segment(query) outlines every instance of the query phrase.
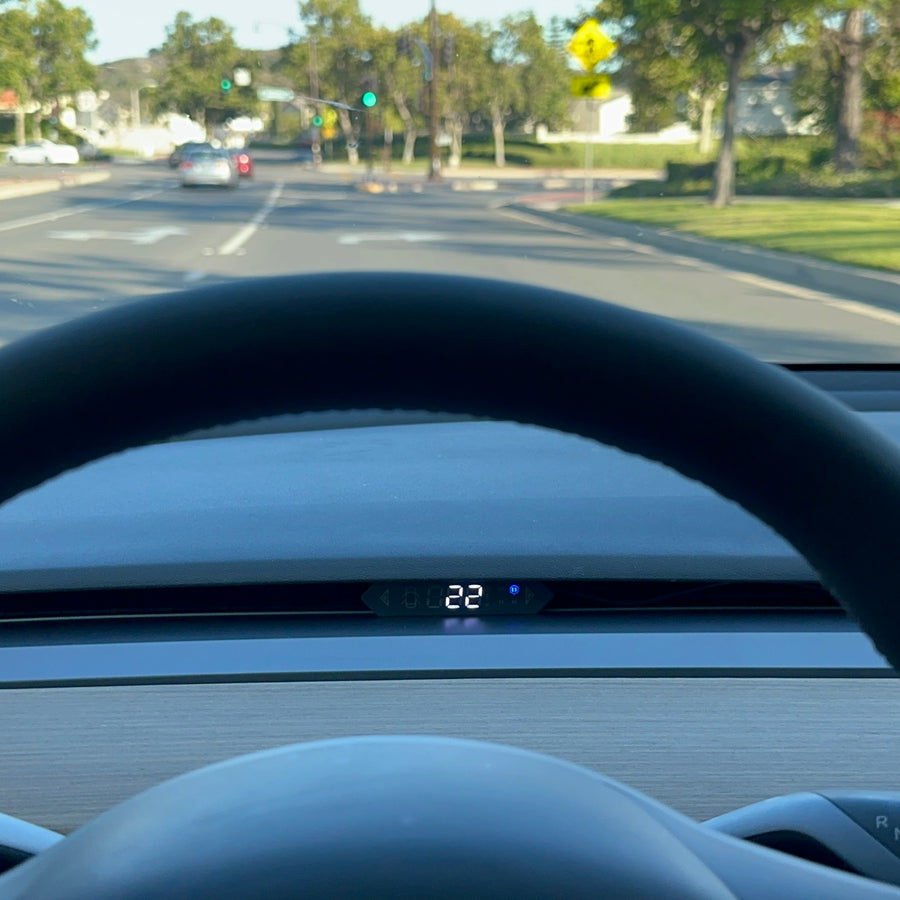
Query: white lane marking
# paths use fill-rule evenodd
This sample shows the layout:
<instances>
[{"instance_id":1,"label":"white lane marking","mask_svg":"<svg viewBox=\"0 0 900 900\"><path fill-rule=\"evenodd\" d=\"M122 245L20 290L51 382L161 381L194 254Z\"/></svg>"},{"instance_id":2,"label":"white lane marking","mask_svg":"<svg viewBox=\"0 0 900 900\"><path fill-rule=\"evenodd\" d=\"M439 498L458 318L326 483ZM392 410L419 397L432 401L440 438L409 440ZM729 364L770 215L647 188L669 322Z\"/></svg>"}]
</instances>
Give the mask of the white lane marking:
<instances>
[{"instance_id":1,"label":"white lane marking","mask_svg":"<svg viewBox=\"0 0 900 900\"><path fill-rule=\"evenodd\" d=\"M294 190L290 192L290 198L308 202L319 202L342 201L348 200L355 196L349 193L332 193L322 192L318 193L299 190Z\"/></svg>"},{"instance_id":2,"label":"white lane marking","mask_svg":"<svg viewBox=\"0 0 900 900\"><path fill-rule=\"evenodd\" d=\"M208 273L206 271L198 270L193 270L185 273L183 277L183 283L194 283L199 281L206 277Z\"/></svg>"},{"instance_id":3,"label":"white lane marking","mask_svg":"<svg viewBox=\"0 0 900 900\"><path fill-rule=\"evenodd\" d=\"M760 276L756 276L748 273L734 273L729 276L735 280L766 289L778 291L805 300L819 302L830 307L854 314L860 315L892 325L900 326L900 314L856 301L843 299L815 290L789 285Z\"/></svg>"},{"instance_id":4,"label":"white lane marking","mask_svg":"<svg viewBox=\"0 0 900 900\"><path fill-rule=\"evenodd\" d=\"M92 212L97 210L117 207L152 197L163 192L165 187L151 190L135 192L125 198L111 201L82 204L66 209L37 215L7 222L0 223L0 233L26 227L53 222L75 215Z\"/></svg>"},{"instance_id":5,"label":"white lane marking","mask_svg":"<svg viewBox=\"0 0 900 900\"><path fill-rule=\"evenodd\" d=\"M54 239L71 241L84 242L92 240L117 240L128 241L135 245L153 245L167 237L183 235L187 233L185 229L175 226L164 226L129 232L115 232L95 230L50 231L47 236Z\"/></svg>"},{"instance_id":6,"label":"white lane marking","mask_svg":"<svg viewBox=\"0 0 900 900\"><path fill-rule=\"evenodd\" d=\"M264 204L247 225L243 226L235 235L218 248L217 254L222 256L235 254L238 249L251 237L265 220L275 207L284 187L284 182L279 182L273 188Z\"/></svg>"},{"instance_id":7,"label":"white lane marking","mask_svg":"<svg viewBox=\"0 0 900 900\"><path fill-rule=\"evenodd\" d=\"M433 232L375 232L371 233L353 233L341 235L337 238L338 244L349 245L357 245L364 242L377 241L391 241L415 243L420 242L431 242L445 240L447 235Z\"/></svg>"},{"instance_id":8,"label":"white lane marking","mask_svg":"<svg viewBox=\"0 0 900 900\"><path fill-rule=\"evenodd\" d=\"M532 216L523 212L506 209L499 209L498 211L505 216L531 224L538 225L553 230L576 235L582 237L590 237L594 235L587 230L574 226L547 220L537 216Z\"/></svg>"},{"instance_id":9,"label":"white lane marking","mask_svg":"<svg viewBox=\"0 0 900 900\"><path fill-rule=\"evenodd\" d=\"M611 237L605 239L609 244L644 255L660 257L683 266L710 273L720 274L732 280L784 294L795 298L816 302L848 313L865 317L892 325L900 326L900 313L896 313L858 301L845 299L838 296L747 273L731 270L725 267L637 243L628 239ZM517 211L498 209L501 214L533 224L587 238L602 236L573 226L549 221Z\"/></svg>"}]
</instances>

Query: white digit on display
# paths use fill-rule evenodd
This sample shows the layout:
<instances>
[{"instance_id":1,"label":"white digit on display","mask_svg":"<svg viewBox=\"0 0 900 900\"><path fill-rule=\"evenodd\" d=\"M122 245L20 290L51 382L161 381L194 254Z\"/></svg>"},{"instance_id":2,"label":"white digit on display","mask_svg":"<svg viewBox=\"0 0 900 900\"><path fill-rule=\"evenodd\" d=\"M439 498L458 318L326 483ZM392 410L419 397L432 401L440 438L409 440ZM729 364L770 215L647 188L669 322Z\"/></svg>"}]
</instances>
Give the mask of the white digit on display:
<instances>
[{"instance_id":1,"label":"white digit on display","mask_svg":"<svg viewBox=\"0 0 900 900\"><path fill-rule=\"evenodd\" d=\"M480 608L480 602L483 595L483 586L479 584L469 584L467 592L464 599L466 609L476 610Z\"/></svg>"},{"instance_id":2,"label":"white digit on display","mask_svg":"<svg viewBox=\"0 0 900 900\"><path fill-rule=\"evenodd\" d=\"M464 596L464 590L462 585L458 584L454 584L448 586L448 593L445 599L445 608L452 610L457 610L461 608L460 602Z\"/></svg>"}]
</instances>

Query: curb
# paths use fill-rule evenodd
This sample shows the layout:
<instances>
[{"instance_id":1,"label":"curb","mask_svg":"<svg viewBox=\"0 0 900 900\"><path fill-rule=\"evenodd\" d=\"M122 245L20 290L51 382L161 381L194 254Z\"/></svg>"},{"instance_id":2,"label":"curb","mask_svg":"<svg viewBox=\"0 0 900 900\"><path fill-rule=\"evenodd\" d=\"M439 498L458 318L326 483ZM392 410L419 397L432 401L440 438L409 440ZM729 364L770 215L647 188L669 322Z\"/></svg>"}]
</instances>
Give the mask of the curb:
<instances>
[{"instance_id":1,"label":"curb","mask_svg":"<svg viewBox=\"0 0 900 900\"><path fill-rule=\"evenodd\" d=\"M459 192L496 191L499 187L499 182L495 179L461 179L456 178L448 180L451 186L451 190Z\"/></svg>"},{"instance_id":2,"label":"curb","mask_svg":"<svg viewBox=\"0 0 900 900\"><path fill-rule=\"evenodd\" d=\"M867 302L891 311L900 311L900 275L882 271L828 262L805 256L701 237L641 224L587 215L553 211L522 203L511 203L510 207L557 223L577 226L583 230L651 246L670 253L690 256L709 263L849 299Z\"/></svg>"},{"instance_id":3,"label":"curb","mask_svg":"<svg viewBox=\"0 0 900 900\"><path fill-rule=\"evenodd\" d=\"M105 171L103 172L92 172L76 175L62 175L52 178L11 183L0 184L0 199L11 199L55 191L65 188L98 183L108 180L111 176L111 172Z\"/></svg>"}]
</instances>

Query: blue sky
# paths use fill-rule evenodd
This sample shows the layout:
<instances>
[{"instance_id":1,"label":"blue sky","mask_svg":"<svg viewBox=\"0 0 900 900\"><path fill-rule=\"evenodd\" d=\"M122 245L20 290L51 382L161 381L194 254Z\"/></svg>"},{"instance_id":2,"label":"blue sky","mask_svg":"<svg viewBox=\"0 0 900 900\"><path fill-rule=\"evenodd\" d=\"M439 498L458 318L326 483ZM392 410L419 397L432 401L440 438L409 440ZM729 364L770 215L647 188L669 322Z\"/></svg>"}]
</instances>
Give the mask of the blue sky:
<instances>
[{"instance_id":1,"label":"blue sky","mask_svg":"<svg viewBox=\"0 0 900 900\"><path fill-rule=\"evenodd\" d=\"M297 0L164 0L68 0L67 5L79 5L92 17L99 46L90 58L97 63L143 55L163 42L165 29L179 10L186 9L198 20L215 14L234 26L238 43L246 48L263 49L275 47L285 42L287 30L297 24ZM438 0L438 11L453 13L463 20L496 20L508 14L532 9L542 22L554 15L570 16L578 12L577 0L570 5L550 0ZM425 16L428 11L428 0L362 0L362 8L378 24L394 27Z\"/></svg>"}]
</instances>

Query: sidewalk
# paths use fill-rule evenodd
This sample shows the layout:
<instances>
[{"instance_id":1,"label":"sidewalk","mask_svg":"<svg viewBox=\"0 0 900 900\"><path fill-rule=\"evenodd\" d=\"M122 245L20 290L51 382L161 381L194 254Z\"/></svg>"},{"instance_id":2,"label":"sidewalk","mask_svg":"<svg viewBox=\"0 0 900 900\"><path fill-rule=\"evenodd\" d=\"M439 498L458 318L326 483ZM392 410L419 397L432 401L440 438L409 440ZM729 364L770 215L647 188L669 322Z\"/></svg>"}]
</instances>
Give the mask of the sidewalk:
<instances>
[{"instance_id":1,"label":"sidewalk","mask_svg":"<svg viewBox=\"0 0 900 900\"><path fill-rule=\"evenodd\" d=\"M555 180L562 182L558 187L583 184L585 173L584 168L549 168L511 165L500 168L492 165L465 165L455 169L443 168L439 182L450 183L461 180L524 181L538 181ZM403 182L416 181L427 182L427 160L422 160L415 166L394 165L389 172L385 172L379 161L371 172L376 181L398 180ZM592 176L596 180L626 181L649 180L662 180L666 174L662 170L642 169L621 169L595 168ZM364 179L368 171L367 167L363 164L353 166L342 162L323 162L318 170L324 174L339 175Z\"/></svg>"},{"instance_id":2,"label":"sidewalk","mask_svg":"<svg viewBox=\"0 0 900 900\"><path fill-rule=\"evenodd\" d=\"M40 178L26 176L17 169L17 177L11 177L8 172L0 173L0 200L17 198L55 191L65 188L98 183L108 180L111 176L111 172L107 170L80 171L76 170L54 171L52 175Z\"/></svg>"}]
</instances>

